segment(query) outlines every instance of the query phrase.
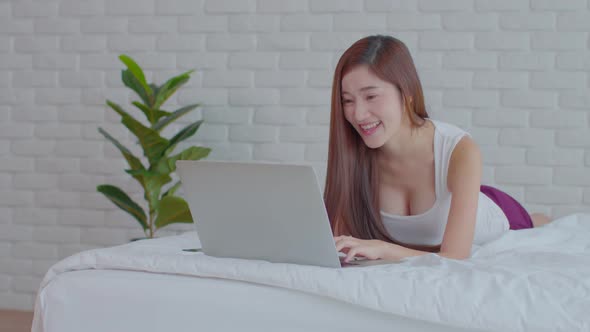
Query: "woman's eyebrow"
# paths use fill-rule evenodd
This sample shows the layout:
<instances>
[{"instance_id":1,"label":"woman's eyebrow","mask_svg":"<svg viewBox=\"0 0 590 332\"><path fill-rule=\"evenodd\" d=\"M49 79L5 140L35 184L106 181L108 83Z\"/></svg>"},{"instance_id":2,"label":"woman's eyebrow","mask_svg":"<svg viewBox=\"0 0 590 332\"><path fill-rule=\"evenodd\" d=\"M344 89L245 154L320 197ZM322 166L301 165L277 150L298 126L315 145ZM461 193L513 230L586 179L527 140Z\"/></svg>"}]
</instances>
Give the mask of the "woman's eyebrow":
<instances>
[{"instance_id":1,"label":"woman's eyebrow","mask_svg":"<svg viewBox=\"0 0 590 332\"><path fill-rule=\"evenodd\" d=\"M367 86L362 88L358 91L364 91L372 89L375 89L379 87L376 86ZM346 91L342 91L342 94L350 94L350 93Z\"/></svg>"}]
</instances>

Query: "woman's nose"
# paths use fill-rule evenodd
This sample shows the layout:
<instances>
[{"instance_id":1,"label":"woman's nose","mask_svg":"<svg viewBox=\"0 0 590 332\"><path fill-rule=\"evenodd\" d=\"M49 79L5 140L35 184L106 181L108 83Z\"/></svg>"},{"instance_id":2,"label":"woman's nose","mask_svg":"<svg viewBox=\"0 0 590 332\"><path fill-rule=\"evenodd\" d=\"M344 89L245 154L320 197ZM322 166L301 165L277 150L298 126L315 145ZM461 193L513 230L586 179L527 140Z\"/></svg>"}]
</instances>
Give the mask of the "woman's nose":
<instances>
[{"instance_id":1,"label":"woman's nose","mask_svg":"<svg viewBox=\"0 0 590 332\"><path fill-rule=\"evenodd\" d=\"M356 105L354 114L355 116L355 120L359 122L367 118L368 113L369 113L365 105L359 104L357 105Z\"/></svg>"}]
</instances>

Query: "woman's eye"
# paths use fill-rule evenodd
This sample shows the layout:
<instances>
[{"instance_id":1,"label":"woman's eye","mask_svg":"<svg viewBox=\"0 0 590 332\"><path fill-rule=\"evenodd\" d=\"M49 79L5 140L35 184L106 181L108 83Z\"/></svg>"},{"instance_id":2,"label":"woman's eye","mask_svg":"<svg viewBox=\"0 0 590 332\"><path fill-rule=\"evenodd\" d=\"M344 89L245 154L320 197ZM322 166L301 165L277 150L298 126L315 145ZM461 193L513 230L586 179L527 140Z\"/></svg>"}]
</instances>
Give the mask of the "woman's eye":
<instances>
[{"instance_id":1,"label":"woman's eye","mask_svg":"<svg viewBox=\"0 0 590 332\"><path fill-rule=\"evenodd\" d=\"M366 98L370 100L375 98L377 96L373 95L371 95Z\"/></svg>"},{"instance_id":2,"label":"woman's eye","mask_svg":"<svg viewBox=\"0 0 590 332\"><path fill-rule=\"evenodd\" d=\"M353 102L350 100L343 100L342 102L343 104L347 104Z\"/></svg>"}]
</instances>

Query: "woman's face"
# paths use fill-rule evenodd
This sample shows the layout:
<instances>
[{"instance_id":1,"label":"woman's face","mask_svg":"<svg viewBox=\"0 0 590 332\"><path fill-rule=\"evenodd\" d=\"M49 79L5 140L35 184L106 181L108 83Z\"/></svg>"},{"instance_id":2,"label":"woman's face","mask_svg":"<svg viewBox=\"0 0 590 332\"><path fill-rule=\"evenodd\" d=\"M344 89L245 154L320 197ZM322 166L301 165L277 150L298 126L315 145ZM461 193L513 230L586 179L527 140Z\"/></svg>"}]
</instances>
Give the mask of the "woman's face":
<instances>
[{"instance_id":1,"label":"woman's face","mask_svg":"<svg viewBox=\"0 0 590 332\"><path fill-rule=\"evenodd\" d=\"M369 148L378 148L384 145L400 128L404 112L403 101L399 89L391 83L382 80L372 73L366 65L361 65L355 67L342 77L342 103L346 120L354 127Z\"/></svg>"}]
</instances>

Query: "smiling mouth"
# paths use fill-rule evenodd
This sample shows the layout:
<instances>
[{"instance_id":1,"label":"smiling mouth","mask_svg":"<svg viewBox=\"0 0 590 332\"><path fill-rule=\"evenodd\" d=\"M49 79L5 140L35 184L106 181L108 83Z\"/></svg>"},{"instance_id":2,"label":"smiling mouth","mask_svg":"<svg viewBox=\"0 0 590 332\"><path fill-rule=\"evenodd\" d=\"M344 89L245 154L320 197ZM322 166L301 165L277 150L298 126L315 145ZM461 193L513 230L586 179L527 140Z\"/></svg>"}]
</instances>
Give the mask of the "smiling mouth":
<instances>
[{"instance_id":1,"label":"smiling mouth","mask_svg":"<svg viewBox=\"0 0 590 332\"><path fill-rule=\"evenodd\" d=\"M381 124L381 121L376 121L376 122L365 125L360 125L361 133L365 136L369 136L373 134L379 128Z\"/></svg>"},{"instance_id":2,"label":"smiling mouth","mask_svg":"<svg viewBox=\"0 0 590 332\"><path fill-rule=\"evenodd\" d=\"M360 126L363 130L367 131L378 126L381 122L379 121L378 121L365 125L360 125Z\"/></svg>"}]
</instances>

